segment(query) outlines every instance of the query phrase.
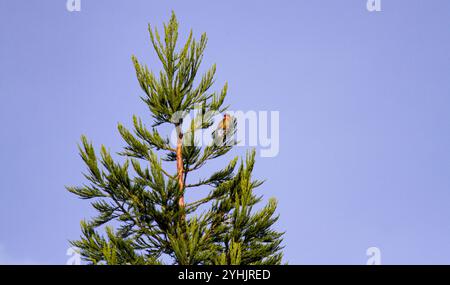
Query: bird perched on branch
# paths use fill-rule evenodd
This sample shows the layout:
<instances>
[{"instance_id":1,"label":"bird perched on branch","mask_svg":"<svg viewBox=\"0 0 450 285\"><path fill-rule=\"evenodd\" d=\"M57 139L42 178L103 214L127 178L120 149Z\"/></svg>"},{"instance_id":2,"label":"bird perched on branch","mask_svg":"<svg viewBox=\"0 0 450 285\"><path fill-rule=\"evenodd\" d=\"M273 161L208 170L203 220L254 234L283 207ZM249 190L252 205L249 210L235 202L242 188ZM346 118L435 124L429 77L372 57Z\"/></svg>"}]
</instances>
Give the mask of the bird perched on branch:
<instances>
[{"instance_id":1,"label":"bird perched on branch","mask_svg":"<svg viewBox=\"0 0 450 285\"><path fill-rule=\"evenodd\" d=\"M216 129L212 134L214 140L216 144L222 144L224 143L233 136L235 132L236 120L235 118L228 114L225 114L222 119L219 123Z\"/></svg>"},{"instance_id":2,"label":"bird perched on branch","mask_svg":"<svg viewBox=\"0 0 450 285\"><path fill-rule=\"evenodd\" d=\"M227 114L225 114L223 118L219 124L218 127L219 130L220 128L223 132L227 132L231 127L232 121L233 121L233 117L231 115Z\"/></svg>"}]
</instances>

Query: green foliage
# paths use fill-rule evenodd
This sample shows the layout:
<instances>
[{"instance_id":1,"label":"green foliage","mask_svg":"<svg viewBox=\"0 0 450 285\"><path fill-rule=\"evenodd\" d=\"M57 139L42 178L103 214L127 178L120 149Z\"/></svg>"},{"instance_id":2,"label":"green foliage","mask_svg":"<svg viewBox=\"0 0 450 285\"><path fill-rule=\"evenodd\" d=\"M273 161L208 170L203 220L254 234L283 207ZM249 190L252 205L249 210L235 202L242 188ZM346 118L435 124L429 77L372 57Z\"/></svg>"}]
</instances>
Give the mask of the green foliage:
<instances>
[{"instance_id":1,"label":"green foliage","mask_svg":"<svg viewBox=\"0 0 450 285\"><path fill-rule=\"evenodd\" d=\"M150 131L139 118L133 115L133 128L132 132L119 123L118 130L126 145L121 153L123 163L115 162L109 151L103 145L98 158L91 142L83 135L79 149L80 155L89 170L84 175L88 182L80 187L66 187L69 191L84 199L89 199L98 215L87 222L81 222L82 234L80 239L70 243L79 248L85 261L91 264L160 264L164 261L184 265L209 264L281 264L282 234L271 229L278 218L275 214L276 200L272 198L266 206L257 211L252 208L263 199L252 191L263 183L251 177L255 161L255 151L248 154L245 160L238 165L238 157L234 158L224 169L214 172L208 177L189 184L187 180L190 174L206 165L208 161L222 156L229 152L235 142L228 140L202 147L195 145L195 131L213 126L212 112L223 112L228 108L222 106L228 90L226 84L219 93L209 92L213 84L216 69L213 65L201 78L196 86L195 81L207 41L206 34L202 35L199 41L194 40L192 30L184 45L177 52L178 23L173 12L169 23L164 25L164 40L157 31L149 26L150 39L163 68L158 77L133 56L133 61L139 83L145 94L142 99L148 107L155 121ZM188 195L190 191L200 187L209 189L204 198L187 204L182 208L178 203L181 193L177 176L164 169L163 162L169 163L176 160L176 150L170 145L170 141L156 129L164 123L179 128L183 117L200 104L203 111L193 120L189 129L183 135L182 151L185 183L183 191Z\"/></svg>"}]
</instances>

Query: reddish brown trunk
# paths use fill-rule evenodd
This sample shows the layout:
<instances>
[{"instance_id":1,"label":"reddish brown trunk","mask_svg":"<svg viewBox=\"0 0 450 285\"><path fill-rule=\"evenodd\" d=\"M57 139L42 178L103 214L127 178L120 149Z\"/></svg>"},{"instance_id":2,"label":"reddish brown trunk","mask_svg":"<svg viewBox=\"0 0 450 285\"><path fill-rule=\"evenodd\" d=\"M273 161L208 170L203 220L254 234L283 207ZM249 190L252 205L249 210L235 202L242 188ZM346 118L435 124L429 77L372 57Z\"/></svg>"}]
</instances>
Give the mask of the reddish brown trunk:
<instances>
[{"instance_id":1,"label":"reddish brown trunk","mask_svg":"<svg viewBox=\"0 0 450 285\"><path fill-rule=\"evenodd\" d=\"M177 174L180 192L181 192L181 195L178 202L180 207L184 208L185 204L184 197L184 177L183 179L184 170L182 152L182 141L183 135L181 132L181 128L179 128L178 131L178 138L176 151L177 167Z\"/></svg>"}]
</instances>

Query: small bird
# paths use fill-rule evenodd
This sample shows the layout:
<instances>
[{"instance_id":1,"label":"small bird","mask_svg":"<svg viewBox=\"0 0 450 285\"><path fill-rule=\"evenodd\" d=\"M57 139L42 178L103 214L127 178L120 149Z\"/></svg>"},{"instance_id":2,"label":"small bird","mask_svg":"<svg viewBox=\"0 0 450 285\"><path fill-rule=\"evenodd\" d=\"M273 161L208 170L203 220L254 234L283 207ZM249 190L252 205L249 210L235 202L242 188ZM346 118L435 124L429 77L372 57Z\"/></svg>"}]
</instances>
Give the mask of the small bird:
<instances>
[{"instance_id":1,"label":"small bird","mask_svg":"<svg viewBox=\"0 0 450 285\"><path fill-rule=\"evenodd\" d=\"M219 124L217 128L223 130L223 132L226 132L231 128L231 124L233 119L231 115L227 114L225 114L223 118Z\"/></svg>"},{"instance_id":2,"label":"small bird","mask_svg":"<svg viewBox=\"0 0 450 285\"><path fill-rule=\"evenodd\" d=\"M231 115L227 114L225 114L223 118L219 123L216 129L212 134L216 144L221 144L226 142L227 140L227 136L230 137L234 135L235 120Z\"/></svg>"}]
</instances>

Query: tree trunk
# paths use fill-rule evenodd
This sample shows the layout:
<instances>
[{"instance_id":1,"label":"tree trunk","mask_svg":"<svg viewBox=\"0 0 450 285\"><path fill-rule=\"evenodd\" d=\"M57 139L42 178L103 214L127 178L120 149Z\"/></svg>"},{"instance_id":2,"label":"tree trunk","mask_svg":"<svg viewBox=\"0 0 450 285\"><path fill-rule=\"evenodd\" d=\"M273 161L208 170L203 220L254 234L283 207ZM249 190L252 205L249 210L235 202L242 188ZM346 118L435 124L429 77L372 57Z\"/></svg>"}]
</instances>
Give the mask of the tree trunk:
<instances>
[{"instance_id":1,"label":"tree trunk","mask_svg":"<svg viewBox=\"0 0 450 285\"><path fill-rule=\"evenodd\" d=\"M184 208L185 204L184 197L184 180L183 178L184 170L182 152L182 146L183 134L180 125L177 125L177 137L178 135L176 152L177 166L177 176L181 195L178 202L180 207L180 208Z\"/></svg>"}]
</instances>

